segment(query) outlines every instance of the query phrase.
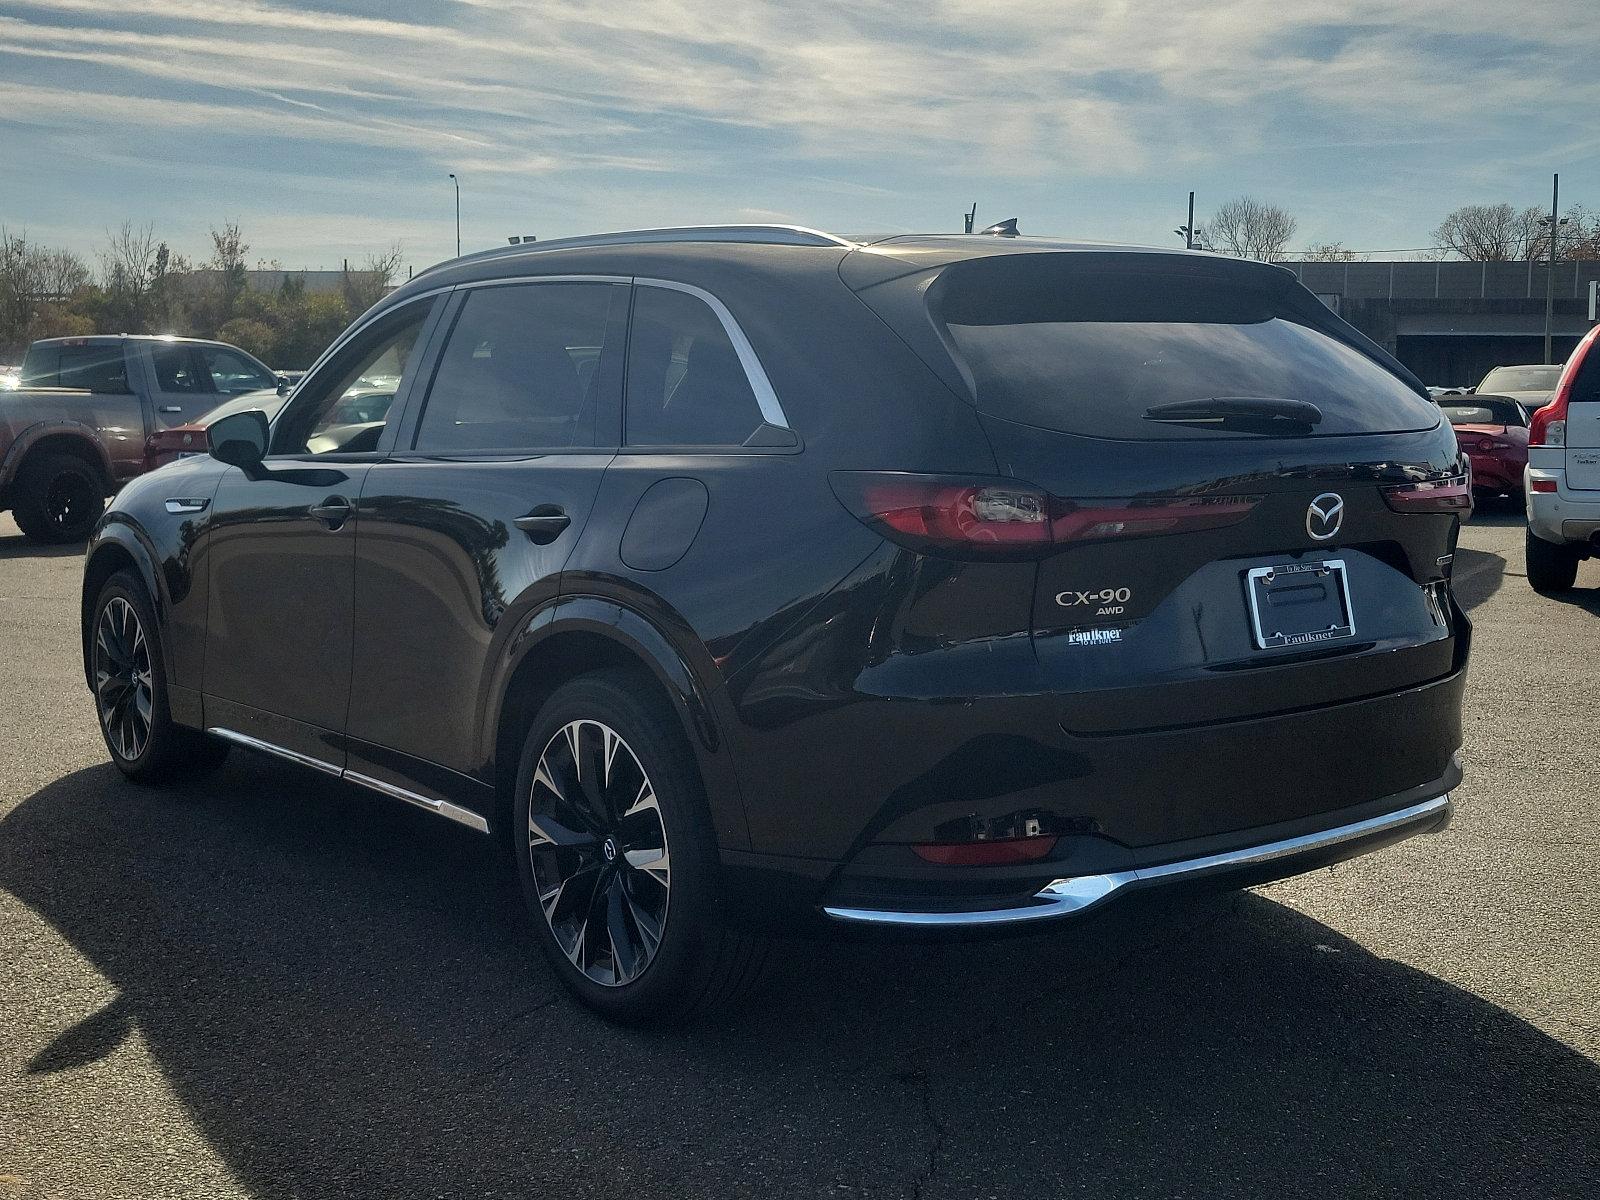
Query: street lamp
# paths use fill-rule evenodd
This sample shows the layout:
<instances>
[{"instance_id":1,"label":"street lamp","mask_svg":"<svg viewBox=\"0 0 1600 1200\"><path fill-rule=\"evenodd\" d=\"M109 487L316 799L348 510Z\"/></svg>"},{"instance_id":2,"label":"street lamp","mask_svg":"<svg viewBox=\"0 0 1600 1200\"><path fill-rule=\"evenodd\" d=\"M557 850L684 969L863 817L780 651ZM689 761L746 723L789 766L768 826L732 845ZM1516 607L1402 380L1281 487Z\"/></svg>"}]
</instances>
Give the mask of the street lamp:
<instances>
[{"instance_id":1,"label":"street lamp","mask_svg":"<svg viewBox=\"0 0 1600 1200\"><path fill-rule=\"evenodd\" d=\"M460 210L460 193L459 180L455 173L450 173L448 177L453 181L455 188L455 217L456 239L456 256L461 257Z\"/></svg>"}]
</instances>

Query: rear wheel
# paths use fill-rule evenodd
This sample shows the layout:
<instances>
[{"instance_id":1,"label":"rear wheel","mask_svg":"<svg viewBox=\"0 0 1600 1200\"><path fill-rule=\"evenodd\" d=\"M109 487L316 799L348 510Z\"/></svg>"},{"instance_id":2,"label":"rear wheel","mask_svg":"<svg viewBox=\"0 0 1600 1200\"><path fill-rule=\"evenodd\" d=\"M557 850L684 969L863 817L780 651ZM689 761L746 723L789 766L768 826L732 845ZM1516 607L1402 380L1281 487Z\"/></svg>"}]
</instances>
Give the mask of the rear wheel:
<instances>
[{"instance_id":1,"label":"rear wheel","mask_svg":"<svg viewBox=\"0 0 1600 1200\"><path fill-rule=\"evenodd\" d=\"M537 939L562 983L580 1000L609 1019L631 1023L680 1021L748 994L760 980L767 957L764 941L725 926L718 903L716 846L696 764L671 712L642 698L639 678L628 672L607 669L564 685L544 704L528 732L519 767L512 834L522 888Z\"/></svg>"},{"instance_id":2,"label":"rear wheel","mask_svg":"<svg viewBox=\"0 0 1600 1200\"><path fill-rule=\"evenodd\" d=\"M24 462L17 475L13 514L19 528L31 541L54 544L86 540L104 511L105 490L99 471L85 460L74 455L35 453Z\"/></svg>"},{"instance_id":3,"label":"rear wheel","mask_svg":"<svg viewBox=\"0 0 1600 1200\"><path fill-rule=\"evenodd\" d=\"M113 762L128 778L143 784L204 775L217 768L226 756L228 746L197 731L174 724L170 714L164 668L153 609L140 578L132 571L119 571L104 584L97 601L91 628L90 663L99 724Z\"/></svg>"},{"instance_id":4,"label":"rear wheel","mask_svg":"<svg viewBox=\"0 0 1600 1200\"><path fill-rule=\"evenodd\" d=\"M1525 536L1525 558L1527 578L1531 587L1539 594L1552 595L1567 591L1574 585L1581 554L1579 547L1565 543L1559 544L1548 542L1528 530Z\"/></svg>"}]
</instances>

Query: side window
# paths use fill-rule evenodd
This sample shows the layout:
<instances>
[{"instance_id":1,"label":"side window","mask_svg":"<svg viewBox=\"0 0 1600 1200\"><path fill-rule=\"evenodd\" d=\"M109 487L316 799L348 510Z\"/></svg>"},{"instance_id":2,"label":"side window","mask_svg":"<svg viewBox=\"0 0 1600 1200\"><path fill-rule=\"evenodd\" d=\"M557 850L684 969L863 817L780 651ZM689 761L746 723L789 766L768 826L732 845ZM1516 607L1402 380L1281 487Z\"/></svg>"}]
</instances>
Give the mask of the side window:
<instances>
[{"instance_id":1,"label":"side window","mask_svg":"<svg viewBox=\"0 0 1600 1200\"><path fill-rule=\"evenodd\" d=\"M626 398L626 442L631 446L739 446L762 425L763 417L746 372L718 316L702 299L687 293L653 286L639 286L635 293L629 347Z\"/></svg>"},{"instance_id":2,"label":"side window","mask_svg":"<svg viewBox=\"0 0 1600 1200\"><path fill-rule=\"evenodd\" d=\"M83 346L63 345L60 350L58 386L66 388L83 389L99 393L125 394L131 392L126 375L123 348L121 344Z\"/></svg>"},{"instance_id":3,"label":"side window","mask_svg":"<svg viewBox=\"0 0 1600 1200\"><path fill-rule=\"evenodd\" d=\"M414 449L431 452L500 451L594 445L601 375L600 367L612 305L625 303L626 287L606 283L535 283L475 288L469 292L443 350L416 433Z\"/></svg>"},{"instance_id":4,"label":"side window","mask_svg":"<svg viewBox=\"0 0 1600 1200\"><path fill-rule=\"evenodd\" d=\"M208 393L213 390L209 376L204 373L199 357L191 346L181 343L152 344L150 351L158 389L165 393Z\"/></svg>"},{"instance_id":5,"label":"side window","mask_svg":"<svg viewBox=\"0 0 1600 1200\"><path fill-rule=\"evenodd\" d=\"M257 364L234 350L217 346L202 346L199 350L216 391L227 394L237 394L276 387L276 377L265 371Z\"/></svg>"},{"instance_id":6,"label":"side window","mask_svg":"<svg viewBox=\"0 0 1600 1200\"><path fill-rule=\"evenodd\" d=\"M314 454L370 452L376 449L386 423L388 411L409 369L414 368L414 355L433 300L413 303L383 317L344 347L297 390L291 404L273 430L272 452L276 454Z\"/></svg>"}]
</instances>

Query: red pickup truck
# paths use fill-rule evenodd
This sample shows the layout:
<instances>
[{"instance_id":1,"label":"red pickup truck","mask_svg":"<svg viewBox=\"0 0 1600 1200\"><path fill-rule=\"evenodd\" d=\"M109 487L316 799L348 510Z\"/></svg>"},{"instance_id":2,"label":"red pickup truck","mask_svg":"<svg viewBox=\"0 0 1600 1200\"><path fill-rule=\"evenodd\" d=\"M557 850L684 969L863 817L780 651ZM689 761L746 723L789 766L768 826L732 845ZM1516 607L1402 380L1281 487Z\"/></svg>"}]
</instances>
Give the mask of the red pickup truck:
<instances>
[{"instance_id":1,"label":"red pickup truck","mask_svg":"<svg viewBox=\"0 0 1600 1200\"><path fill-rule=\"evenodd\" d=\"M24 535L37 542L68 542L86 539L104 509L104 500L130 478L156 465L146 447L151 436L171 427L189 424L226 399L254 391L270 397L286 382L245 351L224 343L162 336L105 335L37 341L26 352L17 390L0 391L0 511L10 510Z\"/></svg>"}]
</instances>

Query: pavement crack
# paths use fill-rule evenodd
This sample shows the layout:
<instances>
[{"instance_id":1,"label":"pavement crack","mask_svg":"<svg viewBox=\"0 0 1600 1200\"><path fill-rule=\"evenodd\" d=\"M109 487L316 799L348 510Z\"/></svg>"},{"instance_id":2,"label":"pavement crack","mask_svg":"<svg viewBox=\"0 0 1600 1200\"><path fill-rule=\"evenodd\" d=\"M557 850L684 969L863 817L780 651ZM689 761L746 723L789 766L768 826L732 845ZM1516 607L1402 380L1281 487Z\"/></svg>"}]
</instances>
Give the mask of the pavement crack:
<instances>
[{"instance_id":1,"label":"pavement crack","mask_svg":"<svg viewBox=\"0 0 1600 1200\"><path fill-rule=\"evenodd\" d=\"M915 1093L919 1101L923 1120L929 1130L925 1165L911 1181L910 1194L914 1200L922 1200L941 1167L949 1131L936 1110L933 1102L930 1078L925 1069L912 1068L897 1074L897 1079Z\"/></svg>"}]
</instances>

